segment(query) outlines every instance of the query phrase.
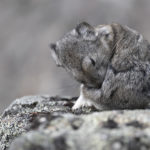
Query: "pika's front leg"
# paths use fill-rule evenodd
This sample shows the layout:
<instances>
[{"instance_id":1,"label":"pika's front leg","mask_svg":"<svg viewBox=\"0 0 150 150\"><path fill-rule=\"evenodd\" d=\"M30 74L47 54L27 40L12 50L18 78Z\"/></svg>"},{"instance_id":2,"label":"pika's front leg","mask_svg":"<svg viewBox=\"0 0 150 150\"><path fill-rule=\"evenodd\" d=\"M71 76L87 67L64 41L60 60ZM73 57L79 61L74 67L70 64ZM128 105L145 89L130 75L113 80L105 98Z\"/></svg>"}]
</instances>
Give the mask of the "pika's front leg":
<instances>
[{"instance_id":1,"label":"pika's front leg","mask_svg":"<svg viewBox=\"0 0 150 150\"><path fill-rule=\"evenodd\" d=\"M116 77L112 69L108 69L106 76L101 88L91 88L84 86L86 85L81 85L80 95L78 99L73 107L73 109L76 109L84 107L89 107L93 106L98 109L101 110L106 109L106 107L105 107L108 103L112 103L110 98L113 92L116 91L118 84L116 80Z\"/></svg>"},{"instance_id":2,"label":"pika's front leg","mask_svg":"<svg viewBox=\"0 0 150 150\"><path fill-rule=\"evenodd\" d=\"M83 85L81 87L81 91L80 96L77 101L73 107L73 109L76 109L82 107L90 106L94 106L96 109L101 110L107 109L107 104L112 103L111 98L111 96L118 87L118 84L116 80L116 77L112 69L108 69L105 79L101 87L102 88L90 88Z\"/></svg>"},{"instance_id":3,"label":"pika's front leg","mask_svg":"<svg viewBox=\"0 0 150 150\"><path fill-rule=\"evenodd\" d=\"M85 93L84 93L86 89L84 85L82 84L80 87L80 95L73 107L72 109L74 110L85 107L92 107L93 105L92 100L87 97L86 97Z\"/></svg>"}]
</instances>

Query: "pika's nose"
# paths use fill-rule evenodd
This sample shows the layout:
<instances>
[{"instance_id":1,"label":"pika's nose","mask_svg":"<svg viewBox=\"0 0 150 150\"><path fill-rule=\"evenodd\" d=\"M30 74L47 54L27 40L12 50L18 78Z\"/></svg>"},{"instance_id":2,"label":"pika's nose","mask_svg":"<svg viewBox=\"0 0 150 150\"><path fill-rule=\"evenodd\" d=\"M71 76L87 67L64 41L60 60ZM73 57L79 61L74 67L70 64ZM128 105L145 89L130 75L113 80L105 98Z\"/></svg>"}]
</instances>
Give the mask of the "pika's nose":
<instances>
[{"instance_id":1,"label":"pika's nose","mask_svg":"<svg viewBox=\"0 0 150 150\"><path fill-rule=\"evenodd\" d=\"M51 43L50 46L51 49L56 50L56 44L55 43Z\"/></svg>"}]
</instances>

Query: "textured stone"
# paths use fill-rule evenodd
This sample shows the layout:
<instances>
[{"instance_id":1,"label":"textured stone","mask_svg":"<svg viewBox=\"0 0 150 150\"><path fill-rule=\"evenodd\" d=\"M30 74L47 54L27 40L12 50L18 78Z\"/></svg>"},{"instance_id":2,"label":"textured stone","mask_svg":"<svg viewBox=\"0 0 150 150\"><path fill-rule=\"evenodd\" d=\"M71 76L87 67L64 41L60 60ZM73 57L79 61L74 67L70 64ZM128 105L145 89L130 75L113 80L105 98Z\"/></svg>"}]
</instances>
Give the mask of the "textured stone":
<instances>
[{"instance_id":1,"label":"textured stone","mask_svg":"<svg viewBox=\"0 0 150 150\"><path fill-rule=\"evenodd\" d=\"M0 119L1 122L0 127L0 143L2 150L7 150L5 149L14 150L18 149L21 150L34 150L32 149L41 150L111 150L146 150L150 149L150 109L140 110L116 110L97 112L90 108L75 111L74 113L71 108L76 99L77 98L64 98L44 96L32 96L22 98L15 101L7 108L3 114Z\"/></svg>"},{"instance_id":2,"label":"textured stone","mask_svg":"<svg viewBox=\"0 0 150 150\"><path fill-rule=\"evenodd\" d=\"M79 114L85 112L83 113L88 113L92 110L90 109L77 110L76 112L72 112L71 108L77 98L71 98L63 97L65 98L56 97L52 97L44 95L45 96L28 96L18 99L15 100L4 112L0 118L0 123L1 121L0 128L0 145L2 150L3 150L7 149L12 141L17 137L23 133L28 131L37 126L38 126L43 123L36 124L36 123L35 119L35 125L32 124L32 120L35 116L39 117L43 114L49 114L48 117L50 117L52 113L57 112L59 114L70 113L74 113Z\"/></svg>"}]
</instances>

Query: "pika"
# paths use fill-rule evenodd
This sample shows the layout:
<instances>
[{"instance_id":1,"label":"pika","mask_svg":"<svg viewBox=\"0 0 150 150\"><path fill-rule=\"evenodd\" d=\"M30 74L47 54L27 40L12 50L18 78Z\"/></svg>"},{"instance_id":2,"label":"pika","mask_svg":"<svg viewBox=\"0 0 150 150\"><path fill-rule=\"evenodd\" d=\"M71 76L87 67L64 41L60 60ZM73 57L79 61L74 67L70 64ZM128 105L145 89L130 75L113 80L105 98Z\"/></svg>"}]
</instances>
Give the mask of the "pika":
<instances>
[{"instance_id":1,"label":"pika","mask_svg":"<svg viewBox=\"0 0 150 150\"><path fill-rule=\"evenodd\" d=\"M117 109L132 109L145 108L149 104L150 100L150 46L147 40L145 40L141 34L127 26L122 25L114 23L107 25L101 25L94 27L84 21L76 26L73 30L67 33L63 38L59 40L55 43L50 43L51 53L57 65L66 69L77 81L81 83L80 91L80 95L73 107L73 109L78 109L78 108L94 106L96 108L100 110Z\"/></svg>"}]
</instances>

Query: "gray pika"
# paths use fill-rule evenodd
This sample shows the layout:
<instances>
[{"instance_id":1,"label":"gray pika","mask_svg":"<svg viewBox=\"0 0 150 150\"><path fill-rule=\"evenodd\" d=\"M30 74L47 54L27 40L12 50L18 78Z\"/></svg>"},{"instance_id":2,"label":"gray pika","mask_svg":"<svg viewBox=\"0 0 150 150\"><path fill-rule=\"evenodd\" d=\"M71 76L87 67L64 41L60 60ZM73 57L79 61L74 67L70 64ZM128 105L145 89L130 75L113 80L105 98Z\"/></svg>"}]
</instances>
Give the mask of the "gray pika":
<instances>
[{"instance_id":1,"label":"gray pika","mask_svg":"<svg viewBox=\"0 0 150 150\"><path fill-rule=\"evenodd\" d=\"M57 65L65 68L68 72L72 74L75 79L81 83L80 95L72 109L77 109L82 107L93 106L100 110L109 109L130 109L145 108L150 101L150 46L147 40L145 40L141 34L127 26L124 26L119 24L113 23L109 25L101 25L94 27L85 22L83 22L76 26L73 30L69 32L61 39L55 43L50 44L52 55Z\"/></svg>"}]
</instances>

